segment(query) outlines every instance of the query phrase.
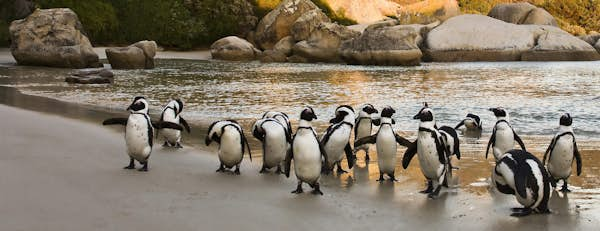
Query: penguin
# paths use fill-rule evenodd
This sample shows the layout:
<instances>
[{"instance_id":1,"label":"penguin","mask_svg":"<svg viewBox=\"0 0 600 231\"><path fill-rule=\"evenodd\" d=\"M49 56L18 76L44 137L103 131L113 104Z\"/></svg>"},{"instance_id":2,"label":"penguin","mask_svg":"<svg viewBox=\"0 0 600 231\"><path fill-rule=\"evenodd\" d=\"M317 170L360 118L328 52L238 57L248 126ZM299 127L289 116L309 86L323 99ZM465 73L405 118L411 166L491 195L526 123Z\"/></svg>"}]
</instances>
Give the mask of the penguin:
<instances>
[{"instance_id":1,"label":"penguin","mask_svg":"<svg viewBox=\"0 0 600 231\"><path fill-rule=\"evenodd\" d=\"M492 175L492 179L497 189L502 193L515 195L517 200L525 208L512 208L513 212L510 216L527 216L533 212L542 213L550 213L548 206L548 202L551 196L552 187L556 187L543 165L534 155L524 150L513 149L502 155L495 167Z\"/></svg>"},{"instance_id":2,"label":"penguin","mask_svg":"<svg viewBox=\"0 0 600 231\"><path fill-rule=\"evenodd\" d=\"M303 193L302 184L303 182L309 184L314 190L311 192L316 195L324 195L320 189L319 180L323 162L327 163L327 154L322 144L320 143L316 133L312 127L311 122L317 119L313 109L311 107L307 107L301 111L299 125L292 139L291 147L286 155L284 172L287 178L290 174L291 162L293 159L295 173L298 180L297 188L291 193L298 194Z\"/></svg>"},{"instance_id":3,"label":"penguin","mask_svg":"<svg viewBox=\"0 0 600 231\"><path fill-rule=\"evenodd\" d=\"M359 150L363 150L365 153L365 161L368 162L370 158L369 155L369 145L365 144L357 146L356 142L362 138L367 137L372 135L373 121L373 116L377 114L378 110L371 104L366 104L361 107L361 109L355 121L354 132L354 156Z\"/></svg>"},{"instance_id":4,"label":"penguin","mask_svg":"<svg viewBox=\"0 0 600 231\"><path fill-rule=\"evenodd\" d=\"M281 168L281 164L287 154L288 146L291 142L291 136L287 131L286 125L284 125L278 120L271 118L264 119L261 119L255 122L252 129L252 133L254 137L262 142L263 154L263 165L259 173L267 173L269 168L277 167L276 173L279 174L283 173Z\"/></svg>"},{"instance_id":5,"label":"penguin","mask_svg":"<svg viewBox=\"0 0 600 231\"><path fill-rule=\"evenodd\" d=\"M290 135L293 134L293 133L289 117L286 113L273 111L268 111L263 114L262 119L271 118L275 119L282 123L285 127L287 131Z\"/></svg>"},{"instance_id":6,"label":"penguin","mask_svg":"<svg viewBox=\"0 0 600 231\"><path fill-rule=\"evenodd\" d=\"M376 143L379 172L380 175L377 181L384 182L384 174L388 175L390 181L397 181L394 174L395 172L396 163L397 143L406 147L413 145L411 142L395 133L392 126L396 122L391 118L395 111L392 107L388 106L382 109L380 127L376 134L364 137L355 142L355 146L358 145L371 144Z\"/></svg>"},{"instance_id":7,"label":"penguin","mask_svg":"<svg viewBox=\"0 0 600 231\"><path fill-rule=\"evenodd\" d=\"M497 122L494 126L493 131L487 146L486 151L486 158L488 157L488 153L491 146L494 157L498 161L503 154L510 150L514 149L515 143L516 142L519 144L522 150L526 150L524 143L514 130L508 120L508 115L505 109L499 107L497 108L491 108L488 110L492 111L497 118Z\"/></svg>"},{"instance_id":8,"label":"penguin","mask_svg":"<svg viewBox=\"0 0 600 231\"><path fill-rule=\"evenodd\" d=\"M180 125L171 122L163 121L156 123L151 120L148 114L148 103L145 98L141 96L134 97L132 104L127 109L130 113L129 118L112 118L104 120L102 124L105 125L121 125L125 126L125 140L128 154L130 158L130 163L123 169L135 169L135 165L134 161L136 160L143 165L138 171L148 171L148 164L153 145L154 132L154 128L162 129L166 128L180 131L183 129Z\"/></svg>"},{"instance_id":9,"label":"penguin","mask_svg":"<svg viewBox=\"0 0 600 231\"><path fill-rule=\"evenodd\" d=\"M466 126L464 127L468 130L482 130L482 123L480 117L474 114L468 113L465 118L460 123L455 126L455 129L457 130L462 126Z\"/></svg>"},{"instance_id":10,"label":"penguin","mask_svg":"<svg viewBox=\"0 0 600 231\"><path fill-rule=\"evenodd\" d=\"M180 99L176 99L169 102L163 109L160 118L160 122L165 121L170 122L181 125L185 128L188 133L191 133L190 128L186 120L182 118L180 114L183 108L183 103ZM182 148L181 142L181 133L179 130L167 129L160 129L159 132L164 137L165 141L163 145L165 147L170 147L170 146L178 148Z\"/></svg>"},{"instance_id":11,"label":"penguin","mask_svg":"<svg viewBox=\"0 0 600 231\"><path fill-rule=\"evenodd\" d=\"M436 124L433 113L426 103L425 103L424 107L412 118L420 120L417 138L415 145L409 146L404 155L402 164L405 170L414 156L417 152L422 173L427 180L428 184L427 188L420 193L427 193L429 198L434 198L438 196L442 186L447 186L448 174L450 168L446 145L445 144L442 135L436 127Z\"/></svg>"},{"instance_id":12,"label":"penguin","mask_svg":"<svg viewBox=\"0 0 600 231\"><path fill-rule=\"evenodd\" d=\"M219 144L218 156L220 161L220 165L216 172L224 172L228 169L232 169L235 165L236 168L234 172L236 175L240 175L240 164L243 158L243 155L247 148L250 161L252 161L252 157L249 145L242 128L236 120L223 120L214 122L209 126L207 135L205 141L206 146L209 146L212 141L214 141Z\"/></svg>"},{"instance_id":13,"label":"penguin","mask_svg":"<svg viewBox=\"0 0 600 231\"><path fill-rule=\"evenodd\" d=\"M445 146L449 161L451 156L456 156L459 161L461 157L460 148L460 143L457 132L454 128L447 126L441 126L438 130L442 136L442 140ZM451 162L448 163L451 164Z\"/></svg>"},{"instance_id":14,"label":"penguin","mask_svg":"<svg viewBox=\"0 0 600 231\"><path fill-rule=\"evenodd\" d=\"M577 176L580 176L582 168L582 159L578 149L572 127L572 118L569 113L564 113L559 120L560 127L558 132L554 137L544 155L542 164L547 162L547 169L550 175L552 181L556 182L559 180L563 180L563 185L560 191L565 192L570 192L567 185L567 181L570 176L572 171L571 167L574 159L576 160Z\"/></svg>"},{"instance_id":15,"label":"penguin","mask_svg":"<svg viewBox=\"0 0 600 231\"><path fill-rule=\"evenodd\" d=\"M330 120L331 125L327 129L325 133L321 138L321 142L324 147L327 154L327 162L324 163L324 168L323 170L326 174L332 171L335 164L337 167L337 173L339 174L348 172L341 168L341 162L344 152L347 158L348 168L351 169L355 162L356 158L350 145L350 138L355 122L355 114L353 108L347 105L341 105L335 109L335 118Z\"/></svg>"}]
</instances>

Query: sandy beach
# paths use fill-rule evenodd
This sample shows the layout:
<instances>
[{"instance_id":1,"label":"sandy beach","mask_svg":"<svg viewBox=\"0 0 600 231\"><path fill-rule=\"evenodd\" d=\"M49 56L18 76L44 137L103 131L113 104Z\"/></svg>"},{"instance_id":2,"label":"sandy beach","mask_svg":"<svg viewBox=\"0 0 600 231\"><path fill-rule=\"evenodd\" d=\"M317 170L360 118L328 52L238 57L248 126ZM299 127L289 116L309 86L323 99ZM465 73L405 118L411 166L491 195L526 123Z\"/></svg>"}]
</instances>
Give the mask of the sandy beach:
<instances>
[{"instance_id":1,"label":"sandy beach","mask_svg":"<svg viewBox=\"0 0 600 231\"><path fill-rule=\"evenodd\" d=\"M398 183L379 183L369 180L369 169L354 167L354 178L329 176L322 177L324 196L314 196L310 194L294 195L289 192L296 187L293 174L289 179L275 175L259 175L260 161L250 162L244 159L241 176L214 173L218 163L216 155L189 145L180 151L155 146L150 163L150 171L146 173L121 169L129 162L124 152L124 141L120 128L102 127L100 121L72 119L0 105L2 138L0 142L0 187L3 195L0 199L0 230L211 230L215 229L236 230L283 230L332 229L361 230L387 229L462 230L482 229L487 230L538 229L551 230L590 230L600 225L598 207L583 208L581 200L597 200L595 194L571 197L554 193L550 206L554 213L547 215L534 215L523 218L510 217L510 208L519 206L513 197L492 192L474 193L455 188L443 190L439 199L431 200L415 192L423 186L420 182L406 181L401 177Z\"/></svg>"}]
</instances>

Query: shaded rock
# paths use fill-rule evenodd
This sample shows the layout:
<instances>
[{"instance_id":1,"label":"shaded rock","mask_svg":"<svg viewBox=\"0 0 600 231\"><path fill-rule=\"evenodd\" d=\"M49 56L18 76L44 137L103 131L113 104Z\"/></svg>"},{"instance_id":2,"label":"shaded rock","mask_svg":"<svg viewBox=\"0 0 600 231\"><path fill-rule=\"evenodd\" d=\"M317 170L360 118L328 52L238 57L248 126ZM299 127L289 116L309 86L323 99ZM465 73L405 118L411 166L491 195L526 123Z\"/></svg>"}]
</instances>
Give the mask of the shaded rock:
<instances>
[{"instance_id":1,"label":"shaded rock","mask_svg":"<svg viewBox=\"0 0 600 231\"><path fill-rule=\"evenodd\" d=\"M131 45L139 48L143 51L145 58L145 68L147 69L151 69L155 67L154 60L155 54L156 56L157 45L155 41L142 40Z\"/></svg>"},{"instance_id":2,"label":"shaded rock","mask_svg":"<svg viewBox=\"0 0 600 231\"><path fill-rule=\"evenodd\" d=\"M498 4L492 8L488 14L488 16L510 23L517 24L529 24L544 25L559 26L556 20L553 16L543 9L526 2L522 2L520 3L514 3Z\"/></svg>"},{"instance_id":3,"label":"shaded rock","mask_svg":"<svg viewBox=\"0 0 600 231\"><path fill-rule=\"evenodd\" d=\"M290 31L292 36L295 41L300 41L308 39L310 34L320 23L325 22L330 22L330 19L319 9L314 9L304 14L295 21L292 26Z\"/></svg>"},{"instance_id":4,"label":"shaded rock","mask_svg":"<svg viewBox=\"0 0 600 231\"><path fill-rule=\"evenodd\" d=\"M588 35L578 36L578 38L579 38L591 45L594 46L596 43L600 38L600 34L591 34L593 35Z\"/></svg>"},{"instance_id":5,"label":"shaded rock","mask_svg":"<svg viewBox=\"0 0 600 231\"><path fill-rule=\"evenodd\" d=\"M111 48L105 49L106 56L113 69L144 69L146 66L146 57L143 50L141 48L134 46L130 46L126 47L121 47Z\"/></svg>"},{"instance_id":6,"label":"shaded rock","mask_svg":"<svg viewBox=\"0 0 600 231\"><path fill-rule=\"evenodd\" d=\"M594 48L600 53L600 40L597 40L599 41L595 44Z\"/></svg>"},{"instance_id":7,"label":"shaded rock","mask_svg":"<svg viewBox=\"0 0 600 231\"><path fill-rule=\"evenodd\" d=\"M273 62L286 62L287 60L287 55L279 51L273 50L267 50L263 52L259 60L262 62L268 63Z\"/></svg>"},{"instance_id":8,"label":"shaded rock","mask_svg":"<svg viewBox=\"0 0 600 231\"><path fill-rule=\"evenodd\" d=\"M235 36L230 36L217 40L210 46L212 58L217 59L235 61L245 61L252 60L256 59L260 52L252 44L245 40Z\"/></svg>"},{"instance_id":9,"label":"shaded rock","mask_svg":"<svg viewBox=\"0 0 600 231\"><path fill-rule=\"evenodd\" d=\"M335 23L321 23L311 34L307 40L296 43L293 48L293 54L306 58L310 62L342 62L338 52L338 49L343 41L358 37L360 33Z\"/></svg>"},{"instance_id":10,"label":"shaded rock","mask_svg":"<svg viewBox=\"0 0 600 231\"><path fill-rule=\"evenodd\" d=\"M65 8L36 10L25 19L13 21L9 27L11 42L11 53L19 65L31 65L57 67L75 68L98 67L102 66L97 55L93 50L88 38L82 32L83 28L76 15L72 10Z\"/></svg>"},{"instance_id":11,"label":"shaded rock","mask_svg":"<svg viewBox=\"0 0 600 231\"><path fill-rule=\"evenodd\" d=\"M290 35L291 28L298 18L305 14L305 13L319 8L314 3L309 0L284 0L274 9L261 19L256 28L254 38L256 44L263 50L272 49L275 44L283 38Z\"/></svg>"},{"instance_id":12,"label":"shaded rock","mask_svg":"<svg viewBox=\"0 0 600 231\"><path fill-rule=\"evenodd\" d=\"M291 55L293 56L287 57L287 61L293 63L307 63L310 61L306 58L301 56L295 55Z\"/></svg>"},{"instance_id":13,"label":"shaded rock","mask_svg":"<svg viewBox=\"0 0 600 231\"><path fill-rule=\"evenodd\" d=\"M429 26L421 25L374 26L365 30L362 35L352 40L344 42L340 48L340 53L343 60L350 64L377 65L417 65L421 62L422 53L419 47L422 45L424 36L435 24Z\"/></svg>"},{"instance_id":14,"label":"shaded rock","mask_svg":"<svg viewBox=\"0 0 600 231\"><path fill-rule=\"evenodd\" d=\"M35 2L32 0L14 0L13 5L15 18L20 19L24 18L28 16L35 11Z\"/></svg>"},{"instance_id":15,"label":"shaded rock","mask_svg":"<svg viewBox=\"0 0 600 231\"><path fill-rule=\"evenodd\" d=\"M542 26L533 28L534 32L538 35L537 38L536 46L530 50L523 53L521 60L524 61L581 61L600 60L600 54L591 45L580 39L570 34L555 27L549 26Z\"/></svg>"},{"instance_id":16,"label":"shaded rock","mask_svg":"<svg viewBox=\"0 0 600 231\"><path fill-rule=\"evenodd\" d=\"M102 84L113 83L114 79L114 76L112 72L106 69L98 69L94 70L85 70L79 71L71 76L65 78L65 82L69 83L82 84Z\"/></svg>"},{"instance_id":17,"label":"shaded rock","mask_svg":"<svg viewBox=\"0 0 600 231\"><path fill-rule=\"evenodd\" d=\"M287 56L291 55L292 51L292 47L294 46L295 42L294 38L290 37L292 36L287 36L280 40L273 48L274 51L277 51L286 55Z\"/></svg>"}]
</instances>

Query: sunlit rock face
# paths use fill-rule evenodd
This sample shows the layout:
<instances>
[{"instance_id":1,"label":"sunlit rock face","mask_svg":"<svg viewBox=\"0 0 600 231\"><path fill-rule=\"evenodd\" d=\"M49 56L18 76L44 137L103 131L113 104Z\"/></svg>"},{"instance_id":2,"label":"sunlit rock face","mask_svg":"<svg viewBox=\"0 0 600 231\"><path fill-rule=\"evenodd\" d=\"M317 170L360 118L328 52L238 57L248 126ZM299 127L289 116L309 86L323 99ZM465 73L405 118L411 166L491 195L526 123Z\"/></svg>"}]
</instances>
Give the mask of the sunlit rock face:
<instances>
[{"instance_id":1,"label":"sunlit rock face","mask_svg":"<svg viewBox=\"0 0 600 231\"><path fill-rule=\"evenodd\" d=\"M528 24L543 25L558 26L556 19L552 15L542 8L537 7L529 3L525 2L515 3L499 4L493 7L488 14L488 16L510 23L517 24Z\"/></svg>"},{"instance_id":2,"label":"sunlit rock face","mask_svg":"<svg viewBox=\"0 0 600 231\"><path fill-rule=\"evenodd\" d=\"M213 43L210 48L211 54L214 59L228 60L233 61L243 61L254 60L259 56L261 52L255 48L252 44L245 40L235 36L229 36L218 40Z\"/></svg>"}]
</instances>

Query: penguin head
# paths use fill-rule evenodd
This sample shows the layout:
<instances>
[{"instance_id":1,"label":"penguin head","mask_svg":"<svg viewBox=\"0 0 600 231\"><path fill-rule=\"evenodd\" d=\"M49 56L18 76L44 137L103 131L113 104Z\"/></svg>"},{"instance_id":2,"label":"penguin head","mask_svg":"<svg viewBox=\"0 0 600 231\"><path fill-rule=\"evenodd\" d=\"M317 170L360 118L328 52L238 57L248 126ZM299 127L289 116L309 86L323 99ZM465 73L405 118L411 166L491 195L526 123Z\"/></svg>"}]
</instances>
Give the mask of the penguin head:
<instances>
[{"instance_id":1,"label":"penguin head","mask_svg":"<svg viewBox=\"0 0 600 231\"><path fill-rule=\"evenodd\" d=\"M492 111L496 117L506 117L507 115L507 113L505 109L501 107L496 107L498 108L490 108L489 111Z\"/></svg>"},{"instance_id":2,"label":"penguin head","mask_svg":"<svg viewBox=\"0 0 600 231\"><path fill-rule=\"evenodd\" d=\"M148 104L145 98L141 96L136 96L138 97L135 97L132 103L126 110L131 111L129 112L148 113Z\"/></svg>"},{"instance_id":3,"label":"penguin head","mask_svg":"<svg viewBox=\"0 0 600 231\"><path fill-rule=\"evenodd\" d=\"M183 102L179 99L175 99L175 101L178 107L177 108L177 114L181 113L183 109Z\"/></svg>"},{"instance_id":4,"label":"penguin head","mask_svg":"<svg viewBox=\"0 0 600 231\"><path fill-rule=\"evenodd\" d=\"M378 110L371 104L365 104L362 108L361 113L362 115L362 112L366 113L368 115L375 114L373 113L378 113Z\"/></svg>"},{"instance_id":5,"label":"penguin head","mask_svg":"<svg viewBox=\"0 0 600 231\"><path fill-rule=\"evenodd\" d=\"M331 119L330 122L331 123L338 123L342 121L348 116L352 117L349 119L352 121L354 121L354 111L352 107L348 105L342 105L338 107L337 106L335 113L335 118Z\"/></svg>"},{"instance_id":6,"label":"penguin head","mask_svg":"<svg viewBox=\"0 0 600 231\"><path fill-rule=\"evenodd\" d=\"M560 118L560 125L565 126L571 126L572 124L572 118L569 113L567 113L563 114Z\"/></svg>"},{"instance_id":7,"label":"penguin head","mask_svg":"<svg viewBox=\"0 0 600 231\"><path fill-rule=\"evenodd\" d=\"M301 113L300 115L300 119L303 120L308 121L312 121L313 119L317 119L317 116L316 116L312 107L307 106Z\"/></svg>"},{"instance_id":8,"label":"penguin head","mask_svg":"<svg viewBox=\"0 0 600 231\"><path fill-rule=\"evenodd\" d=\"M432 112L427 103L425 101L424 106L413 118L414 119L418 119L423 122L427 122L435 120Z\"/></svg>"},{"instance_id":9,"label":"penguin head","mask_svg":"<svg viewBox=\"0 0 600 231\"><path fill-rule=\"evenodd\" d=\"M381 116L382 117L391 118L392 116L396 111L390 106L386 106L386 107L382 109Z\"/></svg>"}]
</instances>

